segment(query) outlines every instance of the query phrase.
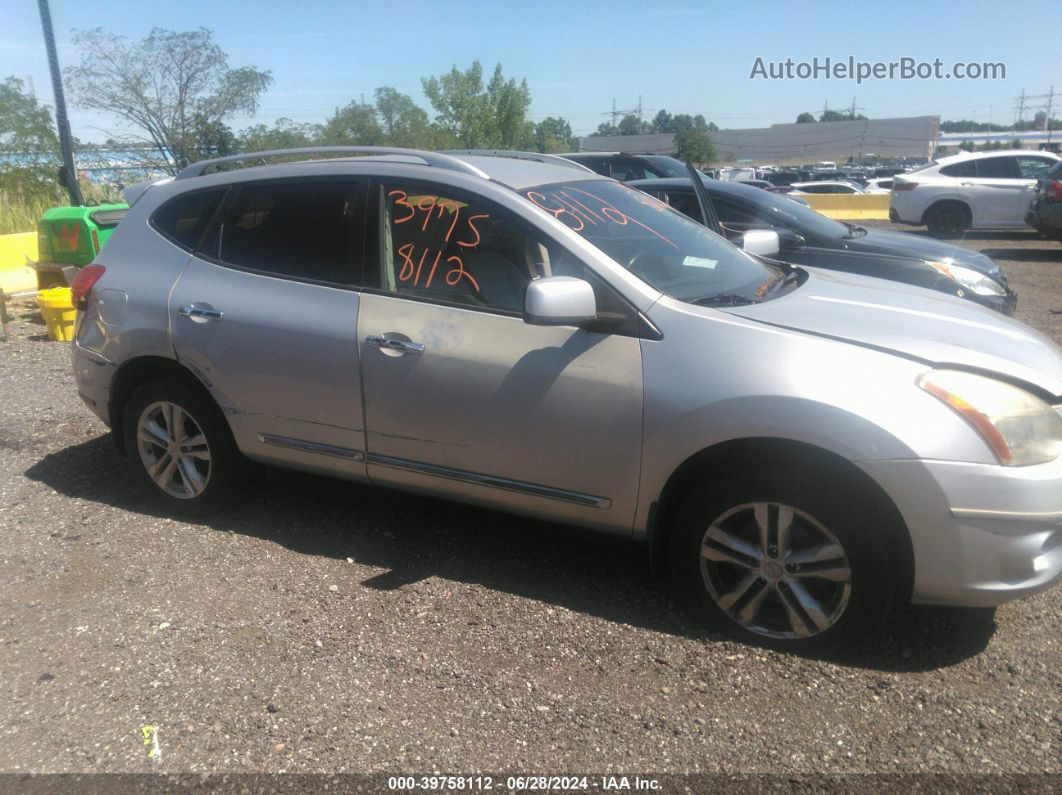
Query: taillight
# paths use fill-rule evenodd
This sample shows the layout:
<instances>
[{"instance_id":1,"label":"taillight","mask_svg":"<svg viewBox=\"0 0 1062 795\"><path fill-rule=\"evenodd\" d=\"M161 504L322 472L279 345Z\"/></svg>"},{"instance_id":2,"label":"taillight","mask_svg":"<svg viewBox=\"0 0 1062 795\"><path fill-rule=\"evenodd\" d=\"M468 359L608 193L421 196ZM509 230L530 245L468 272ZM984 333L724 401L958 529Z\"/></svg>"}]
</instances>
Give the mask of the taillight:
<instances>
[{"instance_id":1,"label":"taillight","mask_svg":"<svg viewBox=\"0 0 1062 795\"><path fill-rule=\"evenodd\" d=\"M72 302L75 308L82 311L86 310L88 296L95 285L105 272L105 266L98 264L93 264L84 267L76 275L71 286L71 294Z\"/></svg>"},{"instance_id":2,"label":"taillight","mask_svg":"<svg viewBox=\"0 0 1062 795\"><path fill-rule=\"evenodd\" d=\"M1045 194L1048 201L1062 201L1062 183L1058 180L1050 180L1045 187Z\"/></svg>"},{"instance_id":3,"label":"taillight","mask_svg":"<svg viewBox=\"0 0 1062 795\"><path fill-rule=\"evenodd\" d=\"M913 190L918 186L918 182L894 182L892 189L894 191L900 191Z\"/></svg>"}]
</instances>

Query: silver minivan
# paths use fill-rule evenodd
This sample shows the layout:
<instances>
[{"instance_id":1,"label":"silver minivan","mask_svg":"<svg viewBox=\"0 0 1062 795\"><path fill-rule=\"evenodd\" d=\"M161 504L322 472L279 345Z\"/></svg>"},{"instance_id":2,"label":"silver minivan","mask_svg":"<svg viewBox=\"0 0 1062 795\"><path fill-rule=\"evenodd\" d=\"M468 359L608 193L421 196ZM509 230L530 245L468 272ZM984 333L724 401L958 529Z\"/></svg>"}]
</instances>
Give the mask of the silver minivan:
<instances>
[{"instance_id":1,"label":"silver minivan","mask_svg":"<svg viewBox=\"0 0 1062 795\"><path fill-rule=\"evenodd\" d=\"M72 287L79 310L73 356L80 396L105 423L149 490L177 512L204 512L228 500L253 462L437 495L645 540L704 618L739 635L782 646L832 643L864 633L900 602L989 606L1050 588L1062 573L1062 351L1034 330L969 302L903 284L778 263L740 249L653 198L562 159L518 153L449 154L364 148L286 152L287 162L224 170L242 158L266 161L275 152L194 164L172 180L139 187L130 214ZM770 252L769 232L757 232L746 248Z\"/></svg>"}]
</instances>

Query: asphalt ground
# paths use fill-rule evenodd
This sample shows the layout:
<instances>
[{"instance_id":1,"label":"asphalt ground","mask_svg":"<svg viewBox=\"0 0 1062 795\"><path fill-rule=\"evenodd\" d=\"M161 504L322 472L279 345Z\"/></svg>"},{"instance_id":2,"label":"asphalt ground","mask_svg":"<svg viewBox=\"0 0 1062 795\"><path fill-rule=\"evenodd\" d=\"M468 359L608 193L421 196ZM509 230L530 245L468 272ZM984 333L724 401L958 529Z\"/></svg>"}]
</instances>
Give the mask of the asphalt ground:
<instances>
[{"instance_id":1,"label":"asphalt ground","mask_svg":"<svg viewBox=\"0 0 1062 795\"><path fill-rule=\"evenodd\" d=\"M682 612L667 583L651 576L644 549L633 543L485 510L305 475L284 474L254 488L239 508L199 524L158 514L142 496L102 426L77 398L64 344L48 342L32 302L14 301L8 339L0 349L0 772L168 772L615 773L948 773L960 784L976 774L1059 773L1062 732L1062 588L991 611L908 607L865 646L836 657L794 656L735 643L702 629ZM1019 294L1018 318L1062 341L1062 245L1025 233L972 235L960 243L999 259ZM161 756L148 758L155 739Z\"/></svg>"}]
</instances>

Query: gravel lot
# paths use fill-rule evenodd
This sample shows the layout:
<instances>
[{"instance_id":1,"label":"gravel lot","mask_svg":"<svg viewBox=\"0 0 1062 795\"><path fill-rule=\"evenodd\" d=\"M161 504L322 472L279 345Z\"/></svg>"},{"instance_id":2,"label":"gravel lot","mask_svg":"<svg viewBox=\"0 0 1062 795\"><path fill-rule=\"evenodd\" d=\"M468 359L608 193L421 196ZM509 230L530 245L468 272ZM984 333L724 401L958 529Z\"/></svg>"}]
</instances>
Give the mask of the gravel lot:
<instances>
[{"instance_id":1,"label":"gravel lot","mask_svg":"<svg viewBox=\"0 0 1062 795\"><path fill-rule=\"evenodd\" d=\"M76 397L64 345L49 342L30 302L12 304L11 340L0 345L0 771L230 771L609 773L728 772L740 773L861 772L1062 773L1062 589L992 611L908 608L875 640L846 658L810 659L739 645L705 632L682 614L665 583L651 577L642 547L562 526L310 476L284 474L256 488L241 509L199 525L160 517L141 498L101 425ZM1019 294L1019 318L1062 340L1062 245L1023 233L972 236L962 244L1003 261ZM140 731L155 725L162 759L149 760Z\"/></svg>"}]
</instances>

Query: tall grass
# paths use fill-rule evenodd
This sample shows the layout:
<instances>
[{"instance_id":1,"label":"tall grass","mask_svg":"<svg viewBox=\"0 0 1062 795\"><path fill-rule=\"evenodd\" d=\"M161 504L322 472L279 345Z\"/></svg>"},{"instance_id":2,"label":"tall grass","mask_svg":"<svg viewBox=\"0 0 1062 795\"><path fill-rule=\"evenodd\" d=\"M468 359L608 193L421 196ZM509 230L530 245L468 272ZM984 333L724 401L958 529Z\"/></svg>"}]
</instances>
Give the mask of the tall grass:
<instances>
[{"instance_id":1,"label":"tall grass","mask_svg":"<svg viewBox=\"0 0 1062 795\"><path fill-rule=\"evenodd\" d=\"M36 231L38 220L45 210L51 207L70 204L66 193L56 186L30 186L17 181L13 182L0 182L0 234L7 234ZM119 192L108 187L82 181L82 194L86 204L96 204L109 201L122 201Z\"/></svg>"}]
</instances>

